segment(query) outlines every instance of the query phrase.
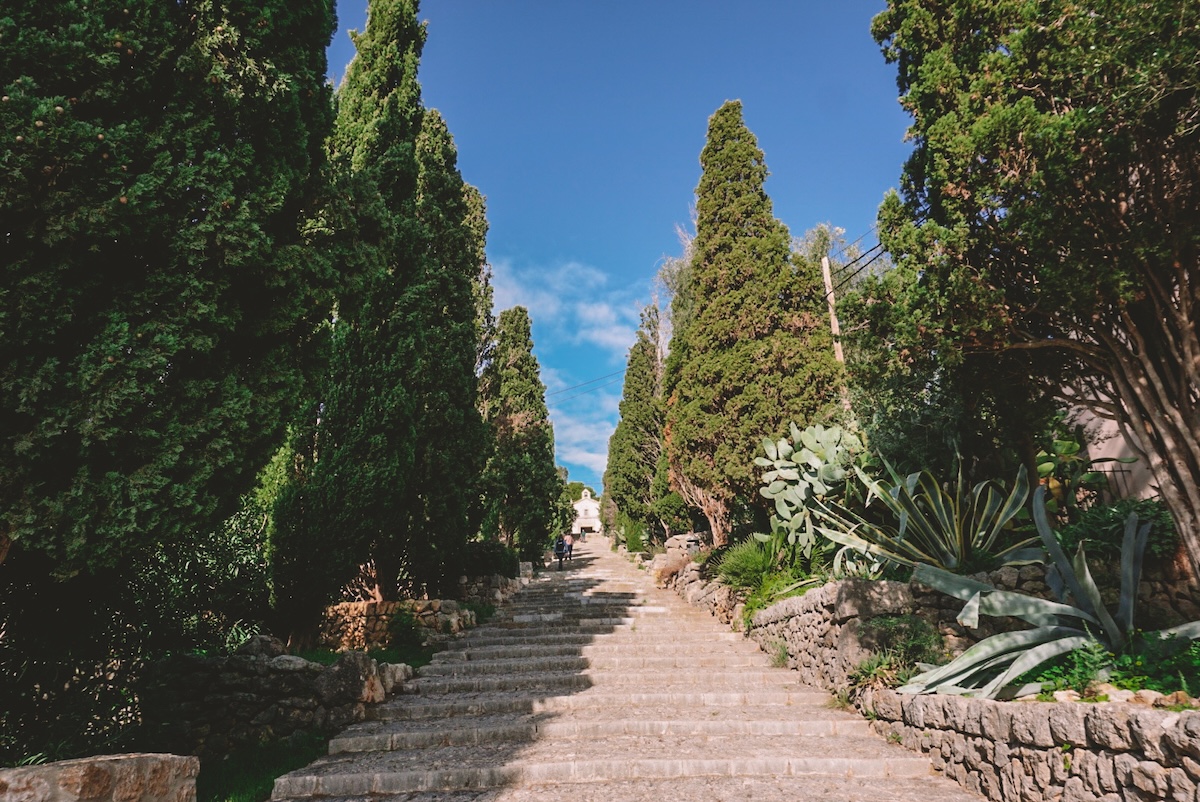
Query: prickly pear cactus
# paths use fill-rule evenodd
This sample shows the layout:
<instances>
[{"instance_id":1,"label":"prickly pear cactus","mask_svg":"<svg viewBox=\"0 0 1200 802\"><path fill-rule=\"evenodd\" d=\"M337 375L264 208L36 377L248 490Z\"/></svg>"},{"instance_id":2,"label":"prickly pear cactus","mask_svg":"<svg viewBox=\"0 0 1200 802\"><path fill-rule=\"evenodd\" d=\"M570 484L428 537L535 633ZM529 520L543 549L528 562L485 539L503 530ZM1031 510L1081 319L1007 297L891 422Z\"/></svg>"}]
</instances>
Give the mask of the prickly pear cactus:
<instances>
[{"instance_id":1,"label":"prickly pear cactus","mask_svg":"<svg viewBox=\"0 0 1200 802\"><path fill-rule=\"evenodd\" d=\"M800 550L806 558L810 557L818 539L813 524L812 504L814 500L840 494L853 464L864 462L867 456L866 445L861 436L837 426L825 427L820 424L801 430L794 423L790 423L790 438L775 440L764 438L763 447L766 457L757 457L754 464L767 469L762 476L761 494L774 502L775 510L771 521L774 531L785 534L789 545Z\"/></svg>"}]
</instances>

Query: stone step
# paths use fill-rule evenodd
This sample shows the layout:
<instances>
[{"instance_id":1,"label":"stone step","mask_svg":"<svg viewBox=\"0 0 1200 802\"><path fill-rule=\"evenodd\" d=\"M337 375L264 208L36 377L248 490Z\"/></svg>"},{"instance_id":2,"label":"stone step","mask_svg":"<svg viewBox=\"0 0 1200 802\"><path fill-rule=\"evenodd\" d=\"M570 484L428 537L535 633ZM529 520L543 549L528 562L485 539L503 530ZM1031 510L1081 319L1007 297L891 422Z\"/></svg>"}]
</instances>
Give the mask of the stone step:
<instances>
[{"instance_id":1,"label":"stone step","mask_svg":"<svg viewBox=\"0 0 1200 802\"><path fill-rule=\"evenodd\" d=\"M929 777L832 777L825 774L785 777L764 776L752 777L680 777L665 779L620 780L591 783L573 783L565 787L553 782L478 790L405 793L401 795L375 794L370 796L371 802L565 802L660 802L667 799L706 802L741 800L752 802L937 802L983 802L983 797L967 792L950 782L931 782ZM323 796L320 802L363 802L363 796ZM309 797L275 797L276 802L301 802Z\"/></svg>"},{"instance_id":2,"label":"stone step","mask_svg":"<svg viewBox=\"0 0 1200 802\"><path fill-rule=\"evenodd\" d=\"M812 757L801 754L743 759L718 758L660 759L625 757L614 760L536 761L513 760L492 766L464 767L398 771L360 771L311 773L295 772L276 779L273 798L324 796L358 797L442 790L463 790L546 784L606 783L645 779L720 777L798 777L815 775L882 779L928 776L929 759L898 756L888 759L867 759L848 757Z\"/></svg>"},{"instance_id":3,"label":"stone step","mask_svg":"<svg viewBox=\"0 0 1200 802\"><path fill-rule=\"evenodd\" d=\"M770 661L767 656L761 654L721 655L689 655L650 657L597 656L569 655L513 658L492 660L438 661L421 668L419 672L421 677L497 674L518 674L534 672L555 671L658 671L683 670L696 668L717 669L732 669L744 667L767 667Z\"/></svg>"},{"instance_id":4,"label":"stone step","mask_svg":"<svg viewBox=\"0 0 1200 802\"><path fill-rule=\"evenodd\" d=\"M625 736L655 737L668 736L712 737L717 736L757 736L830 737L845 736L866 737L870 735L869 723L864 720L831 720L827 719L783 720L772 718L753 720L674 720L670 719L566 720L539 721L531 717L521 720L508 719L475 725L468 719L455 726L440 720L428 728L405 727L398 730L364 731L354 728L331 740L328 753L387 751L445 746L458 746L491 743L499 740L527 742L547 738L556 739L607 738Z\"/></svg>"},{"instance_id":5,"label":"stone step","mask_svg":"<svg viewBox=\"0 0 1200 802\"><path fill-rule=\"evenodd\" d=\"M768 706L822 706L829 700L828 694L812 689L801 688L794 690L734 690L707 692L686 691L668 692L613 692L596 689L568 695L518 694L504 692L482 693L469 698L426 698L401 697L368 709L368 718L378 721L409 720L501 713L545 713L571 710L626 709L642 706L674 706L677 710L700 708L754 708Z\"/></svg>"},{"instance_id":6,"label":"stone step","mask_svg":"<svg viewBox=\"0 0 1200 802\"><path fill-rule=\"evenodd\" d=\"M643 644L652 639L646 636L652 634L658 637L653 642L676 645L688 644L693 645L714 642L747 643L745 636L735 632L718 632L708 633L680 631L661 633L631 630L614 631L604 635L603 640L599 640L600 633L573 631L561 631L541 632L534 630L511 630L491 629L490 624L487 630L477 630L473 635L451 641L455 649L467 649L492 646L538 645L573 643L581 644L602 643L608 645Z\"/></svg>"},{"instance_id":7,"label":"stone step","mask_svg":"<svg viewBox=\"0 0 1200 802\"><path fill-rule=\"evenodd\" d=\"M625 644L591 643L582 644L567 643L561 644L504 646L495 646L465 649L457 648L436 653L433 657L432 664L451 662L503 660L562 656L603 657L661 657L678 656L689 650L682 649L678 644L661 643L647 644L635 642ZM732 658L743 657L770 659L749 644L728 644L718 643L704 643L702 653L706 655L724 655Z\"/></svg>"},{"instance_id":8,"label":"stone step","mask_svg":"<svg viewBox=\"0 0 1200 802\"><path fill-rule=\"evenodd\" d=\"M405 685L416 693L425 694L473 693L523 689L544 690L584 689L599 686L669 689L674 688L697 688L708 691L720 691L742 689L782 689L796 687L796 678L785 673L741 670L728 673L714 673L700 678L654 672L609 672L586 669L573 672L549 672L476 677L421 677Z\"/></svg>"}]
</instances>

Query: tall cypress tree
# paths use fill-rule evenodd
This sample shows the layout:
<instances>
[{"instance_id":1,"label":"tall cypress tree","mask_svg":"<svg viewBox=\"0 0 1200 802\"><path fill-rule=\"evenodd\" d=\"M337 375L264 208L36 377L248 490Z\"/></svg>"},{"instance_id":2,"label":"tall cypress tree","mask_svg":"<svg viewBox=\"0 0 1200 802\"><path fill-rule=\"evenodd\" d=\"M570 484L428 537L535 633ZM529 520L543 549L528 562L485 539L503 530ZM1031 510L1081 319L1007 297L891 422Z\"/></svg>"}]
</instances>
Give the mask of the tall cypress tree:
<instances>
[{"instance_id":1,"label":"tall cypress tree","mask_svg":"<svg viewBox=\"0 0 1200 802\"><path fill-rule=\"evenodd\" d=\"M419 174L416 144L423 117L417 69L426 34L416 18L417 5L410 0L372 0L365 31L354 37L357 53L338 92L338 113L330 155L357 213L357 240L347 254L362 278L355 288L340 295L331 336L331 368L296 430L296 460L293 478L277 500L272 562L275 602L282 624L301 637L320 611L368 563L375 569L370 592L389 599L397 595L404 571L405 543L397 543L397 533L408 532L404 502L415 463L418 402L407 383L412 371L409 360L426 334L413 318L407 294L420 274L420 226L416 210Z\"/></svg>"},{"instance_id":2,"label":"tall cypress tree","mask_svg":"<svg viewBox=\"0 0 1200 802\"><path fill-rule=\"evenodd\" d=\"M531 323L527 310L518 306L500 313L493 358L482 376L483 412L495 439L495 447L485 472L486 514L484 525L485 535L496 536L507 545L516 547L524 560L537 560L560 524L558 501L566 486L554 463L554 436L545 401L545 388L540 379L538 362L532 351Z\"/></svg>"},{"instance_id":3,"label":"tall cypress tree","mask_svg":"<svg viewBox=\"0 0 1200 802\"><path fill-rule=\"evenodd\" d=\"M319 186L323 142L331 122L323 54L333 28L331 3L233 2L214 4L49 0L11 5L4 12L0 53L3 188L0 204L6 235L0 326L0 406L0 558L10 542L53 558L62 574L120 564L127 553L218 522L230 513L278 443L305 376L304 344L328 307L326 267L303 252L299 221Z\"/></svg>"},{"instance_id":4,"label":"tall cypress tree","mask_svg":"<svg viewBox=\"0 0 1200 802\"><path fill-rule=\"evenodd\" d=\"M605 496L611 498L619 511L649 534L651 518L652 486L660 454L663 419L659 362L659 316L657 306L649 306L643 311L641 324L629 352L625 374L619 421L610 439L604 481Z\"/></svg>"},{"instance_id":5,"label":"tall cypress tree","mask_svg":"<svg viewBox=\"0 0 1200 802\"><path fill-rule=\"evenodd\" d=\"M486 454L484 424L477 406L477 379L475 371L481 334L477 303L482 246L479 228L482 200L466 188L456 166L456 152L444 120L435 109L425 114L416 150L419 171L415 212L419 225L419 262L412 286L405 291L405 322L422 333L408 359L406 384L415 401L415 448L413 469L401 507L406 517L398 541L407 545L405 561L412 576L437 591L455 590L463 548L479 520L473 520L474 507L463 501L475 492Z\"/></svg>"},{"instance_id":6,"label":"tall cypress tree","mask_svg":"<svg viewBox=\"0 0 1200 802\"><path fill-rule=\"evenodd\" d=\"M790 419L805 424L827 419L836 413L840 377L824 312L820 278L807 263L794 267L790 259L788 229L773 216L771 203L763 188L768 171L755 138L743 123L741 102L728 101L712 116L701 157L702 175L697 191L697 233L690 280L692 312L685 324L675 329L671 349L666 445L674 483L686 499L707 517L715 546L727 542L736 506L756 503L758 477L752 461L762 437L781 434Z\"/></svg>"},{"instance_id":7,"label":"tall cypress tree","mask_svg":"<svg viewBox=\"0 0 1200 802\"><path fill-rule=\"evenodd\" d=\"M323 145L332 121L323 54L333 30L332 3L232 0L216 3L163 3L156 0L43 0L5 4L0 16L0 166L0 211L5 238L0 272L0 633L0 763L24 743L26 755L50 746L73 751L83 738L109 739L130 713L126 677L158 630L147 627L137 597L138 567L159 553L188 559L195 532L216 530L278 445L312 366L313 331L328 314L332 277L327 260L306 251L305 221L322 186Z\"/></svg>"}]
</instances>

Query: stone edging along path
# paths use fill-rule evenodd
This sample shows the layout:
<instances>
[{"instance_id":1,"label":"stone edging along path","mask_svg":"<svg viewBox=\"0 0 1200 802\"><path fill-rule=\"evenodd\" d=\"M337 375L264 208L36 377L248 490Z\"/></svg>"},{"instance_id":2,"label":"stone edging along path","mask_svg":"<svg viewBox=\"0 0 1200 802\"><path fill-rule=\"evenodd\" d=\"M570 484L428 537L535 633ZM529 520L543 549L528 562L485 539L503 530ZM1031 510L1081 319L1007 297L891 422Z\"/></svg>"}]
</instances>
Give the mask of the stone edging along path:
<instances>
[{"instance_id":1,"label":"stone edging along path","mask_svg":"<svg viewBox=\"0 0 1200 802\"><path fill-rule=\"evenodd\" d=\"M830 708L829 693L800 683L796 673L773 667L756 646L666 590L656 589L647 573L610 551L608 541L594 536L576 547L576 559L544 573L500 611L494 620L457 640L396 697L371 709L368 721L350 727L331 742L329 755L276 781L273 800L370 799L415 802L531 802L659 799L665 795L694 800L816 801L893 800L900 802L963 802L979 798L932 773L928 756L915 755L871 732L868 723L852 712Z\"/></svg>"},{"instance_id":2,"label":"stone edging along path","mask_svg":"<svg viewBox=\"0 0 1200 802\"><path fill-rule=\"evenodd\" d=\"M912 696L882 689L865 692L856 702L876 732L932 758L934 766L965 787L998 801L1046 802L1172 800L1200 801L1200 711L1176 712L1128 703L1008 702L935 695ZM849 672L870 652L858 638L860 622L878 616L929 612L916 603L906 583L848 580L826 584L799 597L788 598L754 616L748 636L769 652L785 645L789 666L814 685L833 691L846 687ZM717 604L728 597L693 564L679 572L659 574L676 593L728 620L730 612Z\"/></svg>"}]
</instances>

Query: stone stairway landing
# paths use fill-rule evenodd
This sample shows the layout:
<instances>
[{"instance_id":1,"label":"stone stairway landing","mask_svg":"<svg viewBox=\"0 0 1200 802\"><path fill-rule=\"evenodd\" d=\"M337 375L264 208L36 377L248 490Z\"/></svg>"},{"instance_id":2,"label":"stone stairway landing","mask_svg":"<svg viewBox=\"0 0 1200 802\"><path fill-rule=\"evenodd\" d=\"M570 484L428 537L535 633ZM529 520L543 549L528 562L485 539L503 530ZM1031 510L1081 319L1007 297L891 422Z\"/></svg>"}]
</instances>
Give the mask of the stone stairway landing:
<instances>
[{"instance_id":1,"label":"stone stairway landing","mask_svg":"<svg viewBox=\"0 0 1200 802\"><path fill-rule=\"evenodd\" d=\"M831 708L828 694L804 685L797 673L773 668L756 646L668 592L654 588L648 576L611 551L603 537L576 545L575 559L542 574L485 625L463 637L420 672L412 693L397 697L370 710L370 720L352 726L331 741L329 755L276 781L273 799L324 802L351 799L399 802L526 802L683 799L700 800L798 800L962 802L980 799L932 773L928 759L874 736L860 716Z\"/></svg>"}]
</instances>

